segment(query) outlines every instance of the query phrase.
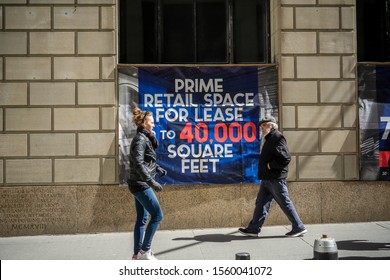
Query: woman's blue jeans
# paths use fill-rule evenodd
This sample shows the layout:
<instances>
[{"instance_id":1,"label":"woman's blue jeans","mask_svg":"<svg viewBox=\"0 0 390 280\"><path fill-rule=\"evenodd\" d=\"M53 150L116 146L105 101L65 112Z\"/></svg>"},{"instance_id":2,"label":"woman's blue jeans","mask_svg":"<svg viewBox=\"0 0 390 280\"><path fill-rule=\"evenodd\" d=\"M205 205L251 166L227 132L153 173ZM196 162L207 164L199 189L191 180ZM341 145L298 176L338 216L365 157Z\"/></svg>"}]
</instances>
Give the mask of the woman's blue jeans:
<instances>
[{"instance_id":1,"label":"woman's blue jeans","mask_svg":"<svg viewBox=\"0 0 390 280\"><path fill-rule=\"evenodd\" d=\"M152 188L148 188L141 192L137 192L133 193L135 200L135 205L137 216L134 228L134 254L137 254L140 250L147 251L151 248L152 241L155 233L163 217L163 213L158 200ZM145 226L147 222L149 213L151 217L145 232Z\"/></svg>"},{"instance_id":2,"label":"woman's blue jeans","mask_svg":"<svg viewBox=\"0 0 390 280\"><path fill-rule=\"evenodd\" d=\"M299 231L304 229L304 225L300 219L292 201L289 196L285 178L277 180L262 180L256 201L256 204L252 219L248 226L249 229L260 232L263 224L265 220L268 215L270 207L273 199L276 201L284 213L292 224L292 231Z\"/></svg>"}]
</instances>

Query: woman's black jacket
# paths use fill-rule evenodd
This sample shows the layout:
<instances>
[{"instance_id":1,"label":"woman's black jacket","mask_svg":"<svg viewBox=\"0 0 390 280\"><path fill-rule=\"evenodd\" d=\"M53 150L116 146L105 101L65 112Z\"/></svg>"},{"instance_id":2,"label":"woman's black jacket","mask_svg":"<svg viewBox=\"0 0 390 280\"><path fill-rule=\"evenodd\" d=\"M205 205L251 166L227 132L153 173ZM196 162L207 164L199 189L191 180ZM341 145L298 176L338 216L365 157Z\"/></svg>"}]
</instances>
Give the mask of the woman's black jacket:
<instances>
[{"instance_id":1,"label":"woman's black jacket","mask_svg":"<svg viewBox=\"0 0 390 280\"><path fill-rule=\"evenodd\" d=\"M129 187L131 192L138 191L149 187L146 182L150 181L154 179L157 173L157 156L155 150L152 145L151 141L142 133L138 132L131 142L130 151L130 174L128 182Z\"/></svg>"}]
</instances>

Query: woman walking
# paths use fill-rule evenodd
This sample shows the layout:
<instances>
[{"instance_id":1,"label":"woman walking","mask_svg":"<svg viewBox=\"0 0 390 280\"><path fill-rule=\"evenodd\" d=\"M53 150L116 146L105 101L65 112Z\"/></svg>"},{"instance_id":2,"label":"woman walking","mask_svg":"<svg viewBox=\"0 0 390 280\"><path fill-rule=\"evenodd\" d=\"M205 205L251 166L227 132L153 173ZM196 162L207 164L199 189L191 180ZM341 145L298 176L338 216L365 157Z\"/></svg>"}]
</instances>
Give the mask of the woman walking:
<instances>
[{"instance_id":1,"label":"woman walking","mask_svg":"<svg viewBox=\"0 0 390 280\"><path fill-rule=\"evenodd\" d=\"M142 111L138 108L133 109L133 121L137 127L137 133L132 142L130 148L130 174L128 182L129 189L135 199L135 207L137 215L136 221L134 227L134 253L132 259L145 260L155 260L151 247L153 238L163 217L163 212L154 191L158 192L162 190L162 187L155 179L156 174L159 173L164 176L167 172L156 163L157 156L155 150L158 146L158 142L153 132L154 124L154 118L152 113L147 111ZM146 229L145 228L149 213L151 217Z\"/></svg>"}]
</instances>

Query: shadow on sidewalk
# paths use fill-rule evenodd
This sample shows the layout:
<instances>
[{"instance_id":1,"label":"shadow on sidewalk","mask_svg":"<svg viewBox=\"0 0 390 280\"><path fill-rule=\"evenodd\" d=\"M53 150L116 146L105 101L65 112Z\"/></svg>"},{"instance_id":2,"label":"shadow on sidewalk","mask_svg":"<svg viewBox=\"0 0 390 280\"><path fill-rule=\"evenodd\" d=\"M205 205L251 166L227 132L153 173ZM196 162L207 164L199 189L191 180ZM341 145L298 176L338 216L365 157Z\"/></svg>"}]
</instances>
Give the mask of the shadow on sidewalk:
<instances>
[{"instance_id":1,"label":"shadow on sidewalk","mask_svg":"<svg viewBox=\"0 0 390 280\"><path fill-rule=\"evenodd\" d=\"M390 242L386 243L372 242L365 240L347 240L345 241L337 241L337 246L339 250L363 251L387 250L389 251L389 257L390 255Z\"/></svg>"},{"instance_id":2,"label":"shadow on sidewalk","mask_svg":"<svg viewBox=\"0 0 390 280\"><path fill-rule=\"evenodd\" d=\"M181 246L167 250L155 253L156 256L163 255L175 251L180 250L194 246L198 245L205 242L229 242L239 240L244 240L255 239L259 240L263 239L282 238L286 238L286 235L276 236L264 236L256 237L242 236L233 235L239 232L235 231L227 234L211 234L197 235L193 237L180 237L171 239L174 241L194 241L190 243L182 246Z\"/></svg>"},{"instance_id":3,"label":"shadow on sidewalk","mask_svg":"<svg viewBox=\"0 0 390 280\"><path fill-rule=\"evenodd\" d=\"M340 257L339 260L390 260L390 257L373 257L357 256L351 256L349 257Z\"/></svg>"},{"instance_id":4,"label":"shadow on sidewalk","mask_svg":"<svg viewBox=\"0 0 390 280\"><path fill-rule=\"evenodd\" d=\"M338 259L343 260L390 260L390 242L388 243L372 242L365 240L347 240L345 241L339 241L335 242L337 243L338 250L355 251L385 251L389 253L389 255L387 256L372 257L364 256L353 256L341 257Z\"/></svg>"},{"instance_id":5,"label":"shadow on sidewalk","mask_svg":"<svg viewBox=\"0 0 390 280\"><path fill-rule=\"evenodd\" d=\"M242 240L261 239L285 238L286 236L285 235L273 236L265 236L253 237L241 235L239 236L235 235L231 235L239 232L237 231L234 232L226 234L213 234L197 235L193 237L192 237L175 238L171 240L192 240L200 242L229 242L237 240Z\"/></svg>"}]
</instances>

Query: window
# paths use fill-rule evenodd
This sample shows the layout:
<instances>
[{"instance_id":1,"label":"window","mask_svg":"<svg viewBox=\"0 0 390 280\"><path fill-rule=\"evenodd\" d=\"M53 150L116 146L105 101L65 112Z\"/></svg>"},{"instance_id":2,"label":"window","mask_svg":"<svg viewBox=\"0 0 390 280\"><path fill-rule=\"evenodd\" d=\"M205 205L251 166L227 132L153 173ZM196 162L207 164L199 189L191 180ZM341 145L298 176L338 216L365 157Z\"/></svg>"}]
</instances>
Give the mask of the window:
<instances>
[{"instance_id":1,"label":"window","mask_svg":"<svg viewBox=\"0 0 390 280\"><path fill-rule=\"evenodd\" d=\"M120 0L120 42L119 59L120 63L238 63L269 63L269 13L268 0L131 0Z\"/></svg>"},{"instance_id":2,"label":"window","mask_svg":"<svg viewBox=\"0 0 390 280\"><path fill-rule=\"evenodd\" d=\"M358 61L374 61L379 62L390 61L390 0L357 0L356 4L357 6L357 29Z\"/></svg>"}]
</instances>

